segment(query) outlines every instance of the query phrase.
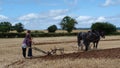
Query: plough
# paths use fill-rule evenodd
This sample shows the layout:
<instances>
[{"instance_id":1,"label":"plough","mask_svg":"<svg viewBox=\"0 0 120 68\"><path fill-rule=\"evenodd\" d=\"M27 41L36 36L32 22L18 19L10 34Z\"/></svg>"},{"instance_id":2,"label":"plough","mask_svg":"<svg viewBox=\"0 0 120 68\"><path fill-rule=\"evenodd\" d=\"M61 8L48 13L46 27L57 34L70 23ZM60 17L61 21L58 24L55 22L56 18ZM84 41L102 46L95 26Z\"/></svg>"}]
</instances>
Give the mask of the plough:
<instances>
[{"instance_id":1,"label":"plough","mask_svg":"<svg viewBox=\"0 0 120 68\"><path fill-rule=\"evenodd\" d=\"M41 52L47 55L56 55L57 53L58 50L61 54L64 54L64 48L58 48L54 47L56 48L49 50L51 51L47 51L47 52L36 47L33 47L31 48L37 51Z\"/></svg>"}]
</instances>

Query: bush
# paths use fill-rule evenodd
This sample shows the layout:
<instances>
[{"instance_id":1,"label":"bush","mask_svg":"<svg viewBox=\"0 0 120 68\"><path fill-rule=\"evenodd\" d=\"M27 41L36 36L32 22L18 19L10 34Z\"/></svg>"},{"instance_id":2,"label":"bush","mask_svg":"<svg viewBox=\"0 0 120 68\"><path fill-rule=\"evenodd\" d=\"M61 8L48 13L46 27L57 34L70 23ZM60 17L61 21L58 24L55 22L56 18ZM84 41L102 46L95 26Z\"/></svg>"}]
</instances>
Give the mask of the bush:
<instances>
[{"instance_id":1,"label":"bush","mask_svg":"<svg viewBox=\"0 0 120 68\"><path fill-rule=\"evenodd\" d=\"M5 32L9 32L11 30L12 24L9 22L0 22L0 32L5 33Z\"/></svg>"},{"instance_id":2,"label":"bush","mask_svg":"<svg viewBox=\"0 0 120 68\"><path fill-rule=\"evenodd\" d=\"M48 28L48 32L53 32L53 33L57 30L57 26L55 25L50 26Z\"/></svg>"},{"instance_id":3,"label":"bush","mask_svg":"<svg viewBox=\"0 0 120 68\"><path fill-rule=\"evenodd\" d=\"M24 27L22 23L17 23L16 25L15 23L14 29L19 33L23 32L24 31L25 31Z\"/></svg>"},{"instance_id":4,"label":"bush","mask_svg":"<svg viewBox=\"0 0 120 68\"><path fill-rule=\"evenodd\" d=\"M113 33L117 31L116 26L110 23L106 22L95 22L97 23L93 23L91 27L91 29L97 30L101 30L105 31L105 34L109 34Z\"/></svg>"}]
</instances>

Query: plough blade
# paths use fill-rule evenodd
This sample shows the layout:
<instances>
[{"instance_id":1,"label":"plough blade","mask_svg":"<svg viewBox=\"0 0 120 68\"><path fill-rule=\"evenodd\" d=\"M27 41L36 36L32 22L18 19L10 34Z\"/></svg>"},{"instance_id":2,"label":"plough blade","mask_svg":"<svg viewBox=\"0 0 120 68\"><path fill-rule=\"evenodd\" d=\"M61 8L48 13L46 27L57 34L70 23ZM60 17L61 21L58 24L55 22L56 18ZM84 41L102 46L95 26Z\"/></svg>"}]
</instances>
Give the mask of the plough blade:
<instances>
[{"instance_id":1,"label":"plough blade","mask_svg":"<svg viewBox=\"0 0 120 68\"><path fill-rule=\"evenodd\" d=\"M37 51L41 52L45 54L49 54L48 53L38 48L34 47L31 48Z\"/></svg>"}]
</instances>

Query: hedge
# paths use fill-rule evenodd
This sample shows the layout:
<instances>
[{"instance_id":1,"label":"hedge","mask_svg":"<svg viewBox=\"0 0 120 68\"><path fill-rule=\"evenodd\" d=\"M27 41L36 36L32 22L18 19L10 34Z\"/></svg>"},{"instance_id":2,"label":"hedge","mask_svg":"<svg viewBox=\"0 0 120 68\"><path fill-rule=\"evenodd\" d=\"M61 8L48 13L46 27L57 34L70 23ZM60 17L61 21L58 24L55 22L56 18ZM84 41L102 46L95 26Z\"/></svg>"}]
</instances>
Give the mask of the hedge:
<instances>
[{"instance_id":1,"label":"hedge","mask_svg":"<svg viewBox=\"0 0 120 68\"><path fill-rule=\"evenodd\" d=\"M75 33L31 33L31 36L34 37L53 37L66 36L77 36L78 33L77 32ZM0 33L0 38L24 38L26 34L24 33ZM120 35L120 32L117 32L109 34L110 35Z\"/></svg>"},{"instance_id":2,"label":"hedge","mask_svg":"<svg viewBox=\"0 0 120 68\"><path fill-rule=\"evenodd\" d=\"M0 33L0 38L20 38L25 37L25 33Z\"/></svg>"},{"instance_id":3,"label":"hedge","mask_svg":"<svg viewBox=\"0 0 120 68\"><path fill-rule=\"evenodd\" d=\"M114 32L110 34L106 34L109 35L120 35L120 32Z\"/></svg>"},{"instance_id":4,"label":"hedge","mask_svg":"<svg viewBox=\"0 0 120 68\"><path fill-rule=\"evenodd\" d=\"M78 34L76 33L31 33L31 36L34 37L52 37L65 36L76 36ZM0 38L24 38L25 37L25 33L0 33Z\"/></svg>"}]
</instances>

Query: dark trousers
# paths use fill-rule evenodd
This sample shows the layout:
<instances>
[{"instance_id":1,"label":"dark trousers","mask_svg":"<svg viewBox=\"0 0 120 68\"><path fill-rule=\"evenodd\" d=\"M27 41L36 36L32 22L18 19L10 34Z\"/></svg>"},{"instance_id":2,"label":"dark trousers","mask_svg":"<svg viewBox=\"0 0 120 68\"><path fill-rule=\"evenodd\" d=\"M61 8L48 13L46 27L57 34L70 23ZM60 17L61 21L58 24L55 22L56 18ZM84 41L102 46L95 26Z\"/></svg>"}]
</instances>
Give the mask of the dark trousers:
<instances>
[{"instance_id":1,"label":"dark trousers","mask_svg":"<svg viewBox=\"0 0 120 68\"><path fill-rule=\"evenodd\" d=\"M28 48L28 56L31 57L32 55L32 48L30 48L32 47ZM26 48L22 48L22 51L23 57L26 57Z\"/></svg>"},{"instance_id":2,"label":"dark trousers","mask_svg":"<svg viewBox=\"0 0 120 68\"><path fill-rule=\"evenodd\" d=\"M28 50L28 57L32 57L32 52L31 43L29 43ZM22 48L22 51L23 57L26 57L26 49L28 48Z\"/></svg>"},{"instance_id":3,"label":"dark trousers","mask_svg":"<svg viewBox=\"0 0 120 68\"><path fill-rule=\"evenodd\" d=\"M23 57L26 57L26 48L22 48L22 51Z\"/></svg>"},{"instance_id":4,"label":"dark trousers","mask_svg":"<svg viewBox=\"0 0 120 68\"><path fill-rule=\"evenodd\" d=\"M32 49L33 48L29 47L28 52L28 56L31 57L32 55Z\"/></svg>"}]
</instances>

